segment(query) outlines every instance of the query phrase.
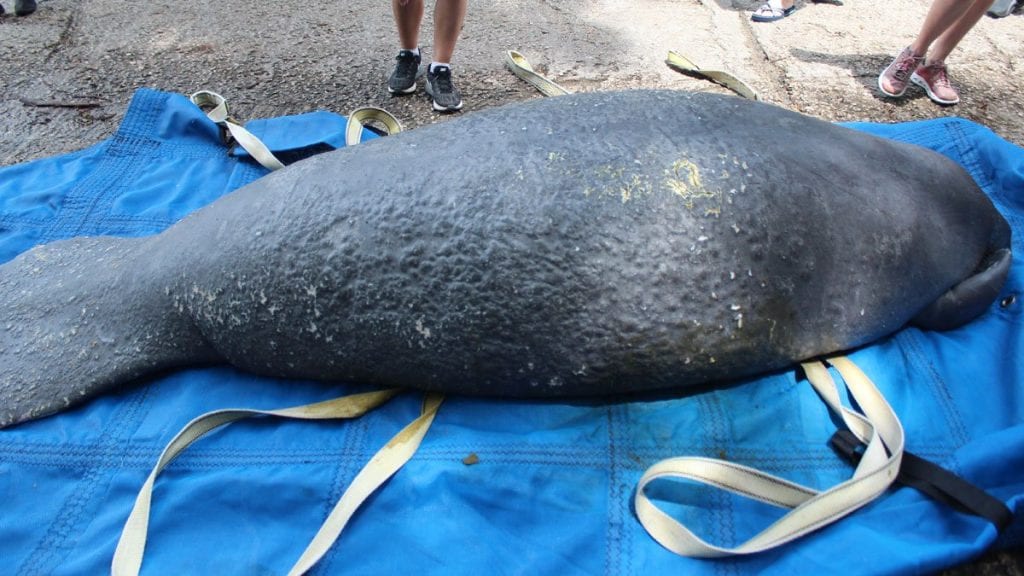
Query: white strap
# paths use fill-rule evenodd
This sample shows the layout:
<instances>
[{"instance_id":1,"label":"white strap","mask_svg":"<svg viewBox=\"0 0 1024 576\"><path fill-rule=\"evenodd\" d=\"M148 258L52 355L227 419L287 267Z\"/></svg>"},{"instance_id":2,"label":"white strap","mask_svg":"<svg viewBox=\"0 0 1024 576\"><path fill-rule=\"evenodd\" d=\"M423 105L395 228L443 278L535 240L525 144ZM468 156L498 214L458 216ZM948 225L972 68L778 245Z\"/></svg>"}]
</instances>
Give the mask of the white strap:
<instances>
[{"instance_id":1,"label":"white strap","mask_svg":"<svg viewBox=\"0 0 1024 576\"><path fill-rule=\"evenodd\" d=\"M657 463L646 471L638 483L635 499L635 508L638 519L651 536L666 548L680 555L700 557L720 557L755 553L782 545L847 515L878 497L890 486L897 476L904 448L904 434L898 418L872 382L850 361L843 356L827 360L840 372L851 395L864 411L864 416L842 406L831 372L820 362L802 364L808 379L832 410L839 414L854 434L867 443L866 451L852 478L825 491L819 491L740 465L714 459L690 457L668 459ZM658 478L680 478L708 484L733 493L790 510L787 514L743 544L733 548L724 548L707 543L651 502L644 491L647 485Z\"/></svg>"},{"instance_id":2,"label":"white strap","mask_svg":"<svg viewBox=\"0 0 1024 576\"><path fill-rule=\"evenodd\" d=\"M222 127L227 129L238 144L258 162L266 168L273 171L285 167L261 140L231 118L225 98L215 92L203 90L190 95L190 100L201 109L205 111L209 119Z\"/></svg>"},{"instance_id":3,"label":"white strap","mask_svg":"<svg viewBox=\"0 0 1024 576\"><path fill-rule=\"evenodd\" d=\"M297 576L303 574L315 565L332 546L351 517L361 504L381 485L404 465L416 451L432 422L443 399L443 395L432 393L425 397L421 415L389 441L367 464L359 473L342 496L300 558L289 572L289 576Z\"/></svg>"},{"instance_id":4,"label":"white strap","mask_svg":"<svg viewBox=\"0 0 1024 576\"><path fill-rule=\"evenodd\" d=\"M189 422L168 444L140 491L120 537L111 565L111 573L116 576L136 576L141 568L147 536L150 506L153 487L157 475L186 448L211 430L244 418L265 415L309 420L359 417L394 397L400 391L393 389L341 397L318 403L278 410L227 409L207 413ZM400 432L370 460L346 491L290 574L302 574L316 563L331 546L352 514L365 499L399 469L415 452L440 406L442 396L430 393L425 399L421 416Z\"/></svg>"}]
</instances>

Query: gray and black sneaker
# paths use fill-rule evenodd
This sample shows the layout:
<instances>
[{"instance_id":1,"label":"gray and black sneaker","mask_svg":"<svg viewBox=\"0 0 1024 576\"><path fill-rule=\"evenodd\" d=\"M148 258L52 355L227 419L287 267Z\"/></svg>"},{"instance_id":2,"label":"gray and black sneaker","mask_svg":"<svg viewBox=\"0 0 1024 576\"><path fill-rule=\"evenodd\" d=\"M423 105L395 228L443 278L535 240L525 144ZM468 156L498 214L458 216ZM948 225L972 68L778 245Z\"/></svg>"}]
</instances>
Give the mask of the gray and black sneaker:
<instances>
[{"instance_id":1,"label":"gray and black sneaker","mask_svg":"<svg viewBox=\"0 0 1024 576\"><path fill-rule=\"evenodd\" d=\"M427 74L426 92L433 98L433 110L443 112L451 112L460 110L463 105L460 93L454 86L450 67L446 66L436 66L433 70L429 70Z\"/></svg>"},{"instance_id":2,"label":"gray and black sneaker","mask_svg":"<svg viewBox=\"0 0 1024 576\"><path fill-rule=\"evenodd\" d=\"M396 57L396 66L388 81L388 91L392 94L410 94L416 91L416 81L420 75L420 68L421 56L411 51L402 49Z\"/></svg>"},{"instance_id":3,"label":"gray and black sneaker","mask_svg":"<svg viewBox=\"0 0 1024 576\"><path fill-rule=\"evenodd\" d=\"M31 14L36 11L37 7L36 0L15 0L15 14L18 16L26 16Z\"/></svg>"}]
</instances>

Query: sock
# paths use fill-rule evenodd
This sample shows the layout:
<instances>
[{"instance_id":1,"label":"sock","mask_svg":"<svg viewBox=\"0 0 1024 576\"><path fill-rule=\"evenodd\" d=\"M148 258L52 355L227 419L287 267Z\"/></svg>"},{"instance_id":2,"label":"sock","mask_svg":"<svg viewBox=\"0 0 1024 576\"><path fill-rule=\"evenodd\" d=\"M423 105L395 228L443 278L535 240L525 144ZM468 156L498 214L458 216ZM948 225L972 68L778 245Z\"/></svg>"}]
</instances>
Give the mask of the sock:
<instances>
[{"instance_id":1,"label":"sock","mask_svg":"<svg viewBox=\"0 0 1024 576\"><path fill-rule=\"evenodd\" d=\"M437 67L441 67L442 66L451 69L450 63L432 62L430 65L429 69L431 73L435 72Z\"/></svg>"},{"instance_id":2,"label":"sock","mask_svg":"<svg viewBox=\"0 0 1024 576\"><path fill-rule=\"evenodd\" d=\"M420 50L417 46L417 48L411 49L404 49L406 48L401 49L401 51L408 52L410 52L416 56L420 56Z\"/></svg>"}]
</instances>

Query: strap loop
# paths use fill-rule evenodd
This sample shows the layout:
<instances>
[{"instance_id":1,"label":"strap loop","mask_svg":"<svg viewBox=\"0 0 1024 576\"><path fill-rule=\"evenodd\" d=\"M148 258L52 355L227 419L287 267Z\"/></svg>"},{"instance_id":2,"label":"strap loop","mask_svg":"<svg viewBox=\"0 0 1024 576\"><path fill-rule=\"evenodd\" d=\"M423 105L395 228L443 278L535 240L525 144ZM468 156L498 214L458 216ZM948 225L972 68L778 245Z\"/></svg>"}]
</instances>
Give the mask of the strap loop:
<instances>
[{"instance_id":1,"label":"strap loop","mask_svg":"<svg viewBox=\"0 0 1024 576\"><path fill-rule=\"evenodd\" d=\"M904 434L899 420L875 386L852 362L842 356L827 360L841 374L847 388L864 411L864 416L842 406L835 382L826 367L820 361L801 364L808 379L832 410L839 414L855 436L868 444L852 478L825 491L819 491L737 464L706 458L672 458L657 463L645 472L638 483L634 504L638 519L651 536L666 548L680 555L699 557L721 557L756 553L782 545L847 515L881 495L896 478L904 448ZM733 548L724 548L707 543L650 501L645 492L646 485L659 478L679 478L703 483L791 511L743 544Z\"/></svg>"},{"instance_id":2,"label":"strap loop","mask_svg":"<svg viewBox=\"0 0 1024 576\"><path fill-rule=\"evenodd\" d=\"M380 391L350 395L312 404L277 410L229 409L210 412L193 419L171 441L161 454L156 465L142 487L119 539L111 565L111 573L115 576L136 576L141 568L146 543L153 486L159 473L182 452L205 434L219 427L241 419L257 416L274 416L308 420L356 418L388 401L400 392L396 388ZM341 498L305 551L289 573L295 575L303 573L313 566L331 547L356 509L378 488L412 457L430 426L443 399L440 394L428 394L425 398L420 417L401 431L378 452L360 472Z\"/></svg>"},{"instance_id":3,"label":"strap loop","mask_svg":"<svg viewBox=\"0 0 1024 576\"><path fill-rule=\"evenodd\" d=\"M226 133L244 149L260 164L271 171L283 168L284 164L275 156L263 142L230 116L226 100L223 96L211 91L203 90L190 95L190 100L198 107L206 112L208 118L220 127L224 138Z\"/></svg>"},{"instance_id":4,"label":"strap loop","mask_svg":"<svg viewBox=\"0 0 1024 576\"><path fill-rule=\"evenodd\" d=\"M377 121L385 127L385 135L392 135L402 131L403 127L397 118L389 112L379 107L366 106L353 110L348 117L345 136L346 146L352 146L360 143L364 126L371 121Z\"/></svg>"}]
</instances>

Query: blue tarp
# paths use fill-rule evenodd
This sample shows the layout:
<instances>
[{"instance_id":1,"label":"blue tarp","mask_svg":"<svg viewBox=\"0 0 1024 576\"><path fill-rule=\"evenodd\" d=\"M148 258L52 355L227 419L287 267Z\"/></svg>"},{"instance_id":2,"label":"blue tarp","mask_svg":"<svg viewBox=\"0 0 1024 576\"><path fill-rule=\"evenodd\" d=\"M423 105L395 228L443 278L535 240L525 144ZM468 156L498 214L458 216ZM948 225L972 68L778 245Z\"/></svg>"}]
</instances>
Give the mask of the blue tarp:
<instances>
[{"instance_id":1,"label":"blue tarp","mask_svg":"<svg viewBox=\"0 0 1024 576\"><path fill-rule=\"evenodd\" d=\"M897 488L845 520L781 549L742 559L700 560L676 557L651 540L631 512L634 485L646 467L667 456L698 455L726 458L823 489L849 477L850 467L826 446L836 426L812 388L789 371L683 397L640 398L626 402L447 400L416 457L363 506L314 574L668 574L807 573L878 574L927 572L967 561L990 547L1024 545L1024 521L1018 520L1000 538L988 522L952 511L909 488ZM115 544L135 497L162 448L185 423L202 412L227 407L275 408L312 402L355 390L357 386L259 378L225 367L176 371L60 415L0 431L0 573L96 575L108 570ZM355 422L302 423L265 419L234 424L195 444L157 480L144 574L279 574L290 568L357 471L387 440L418 414L421 395L410 392ZM36 244L77 235L143 235L155 233L219 196L265 173L245 157L225 154L215 127L182 96L140 89L115 137L80 152L0 169L0 263ZM1024 351L1020 294L1024 271L1015 263L999 301L978 321L948 334L910 329L851 355L888 398L906 429L908 450L941 464L987 490L1020 515L1024 494L1024 381L1018 359ZM854 128L933 148L963 164L1013 226L1015 253L1024 255L1024 151L965 119L943 119L895 125L853 124ZM720 545L739 543L779 513L705 488L665 484L648 492L704 537ZM344 118L320 113L249 124L281 149L325 141L340 145Z\"/></svg>"}]
</instances>

